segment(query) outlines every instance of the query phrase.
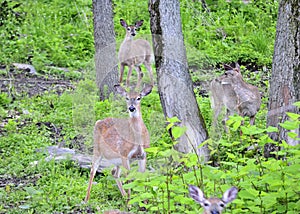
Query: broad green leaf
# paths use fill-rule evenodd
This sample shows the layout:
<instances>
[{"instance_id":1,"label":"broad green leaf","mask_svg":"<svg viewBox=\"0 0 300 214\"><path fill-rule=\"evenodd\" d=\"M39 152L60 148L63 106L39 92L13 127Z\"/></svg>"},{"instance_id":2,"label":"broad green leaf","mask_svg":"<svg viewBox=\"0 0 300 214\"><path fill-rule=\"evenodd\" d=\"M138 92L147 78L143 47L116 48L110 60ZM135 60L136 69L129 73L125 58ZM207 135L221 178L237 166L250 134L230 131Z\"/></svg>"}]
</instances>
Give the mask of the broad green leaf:
<instances>
[{"instance_id":1,"label":"broad green leaf","mask_svg":"<svg viewBox=\"0 0 300 214\"><path fill-rule=\"evenodd\" d=\"M251 135L259 134L265 132L265 129L262 129L255 126L248 126L250 127L241 126L241 129L244 134Z\"/></svg>"},{"instance_id":2,"label":"broad green leaf","mask_svg":"<svg viewBox=\"0 0 300 214\"><path fill-rule=\"evenodd\" d=\"M181 122L177 117L173 117L171 118L167 118L167 121L171 123L174 123Z\"/></svg>"},{"instance_id":3,"label":"broad green leaf","mask_svg":"<svg viewBox=\"0 0 300 214\"><path fill-rule=\"evenodd\" d=\"M231 159L235 159L236 158L234 154L228 152L226 153L229 158Z\"/></svg>"},{"instance_id":4,"label":"broad green leaf","mask_svg":"<svg viewBox=\"0 0 300 214\"><path fill-rule=\"evenodd\" d=\"M298 119L300 116L300 115L292 112L286 112L287 115L293 120L298 120Z\"/></svg>"},{"instance_id":5,"label":"broad green leaf","mask_svg":"<svg viewBox=\"0 0 300 214\"><path fill-rule=\"evenodd\" d=\"M176 126L172 128L172 134L175 139L177 139L182 136L185 132L186 131L186 127L180 127Z\"/></svg>"},{"instance_id":6,"label":"broad green leaf","mask_svg":"<svg viewBox=\"0 0 300 214\"><path fill-rule=\"evenodd\" d=\"M159 150L159 147L149 147L151 148L146 148L145 151L147 152L156 154Z\"/></svg>"},{"instance_id":7,"label":"broad green leaf","mask_svg":"<svg viewBox=\"0 0 300 214\"><path fill-rule=\"evenodd\" d=\"M234 126L232 126L234 131L237 131L238 129L241 125L241 121L237 121L232 125Z\"/></svg>"},{"instance_id":8,"label":"broad green leaf","mask_svg":"<svg viewBox=\"0 0 300 214\"><path fill-rule=\"evenodd\" d=\"M280 126L288 130L294 130L298 128L299 126L296 121L291 121L287 120L283 123L279 123Z\"/></svg>"},{"instance_id":9,"label":"broad green leaf","mask_svg":"<svg viewBox=\"0 0 300 214\"><path fill-rule=\"evenodd\" d=\"M249 194L249 192L245 190L241 190L238 194L239 198L244 199L254 199L257 197L251 194Z\"/></svg>"},{"instance_id":10,"label":"broad green leaf","mask_svg":"<svg viewBox=\"0 0 300 214\"><path fill-rule=\"evenodd\" d=\"M277 127L269 126L268 126L266 130L268 132L278 132L278 128Z\"/></svg>"},{"instance_id":11,"label":"broad green leaf","mask_svg":"<svg viewBox=\"0 0 300 214\"><path fill-rule=\"evenodd\" d=\"M300 101L298 101L292 104L292 105L296 106L300 108Z\"/></svg>"},{"instance_id":12,"label":"broad green leaf","mask_svg":"<svg viewBox=\"0 0 300 214\"><path fill-rule=\"evenodd\" d=\"M288 136L293 139L296 139L298 135L297 133L293 132L288 132ZM300 140L300 139L299 138L299 140Z\"/></svg>"}]
</instances>

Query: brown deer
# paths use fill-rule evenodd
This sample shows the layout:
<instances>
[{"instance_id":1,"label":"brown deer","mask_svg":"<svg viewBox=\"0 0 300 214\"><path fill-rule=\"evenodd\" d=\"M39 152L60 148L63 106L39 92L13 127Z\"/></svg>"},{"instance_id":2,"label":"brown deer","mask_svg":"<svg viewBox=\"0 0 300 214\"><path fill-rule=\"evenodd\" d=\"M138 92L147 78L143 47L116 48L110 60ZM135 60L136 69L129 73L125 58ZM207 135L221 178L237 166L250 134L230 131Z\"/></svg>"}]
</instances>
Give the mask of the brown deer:
<instances>
[{"instance_id":1,"label":"brown deer","mask_svg":"<svg viewBox=\"0 0 300 214\"><path fill-rule=\"evenodd\" d=\"M126 34L125 38L120 47L118 56L120 63L120 76L119 83L122 84L123 75L125 66L128 66L128 72L127 76L126 85L128 88L130 81L130 79L132 72L133 67L138 73L138 79L137 88L140 85L143 74L140 65L144 64L149 73L152 85L154 84L153 75L151 65L151 47L149 42L143 39L139 39L135 40L133 39L136 34L136 30L143 25L143 20L138 21L133 25L128 25L125 20L121 19L120 23L124 28L126 30Z\"/></svg>"},{"instance_id":2,"label":"brown deer","mask_svg":"<svg viewBox=\"0 0 300 214\"><path fill-rule=\"evenodd\" d=\"M122 183L119 179L121 171L120 167L122 164L125 169L130 170L130 160L138 160L139 169L140 173L145 171L146 163L146 153L144 149L150 147L150 139L148 131L143 121L142 116L140 103L142 98L148 95L152 90L152 85L148 85L139 93L133 91L128 93L124 88L119 85L115 86L117 92L124 97L126 97L127 106L129 113L129 119L123 118L107 118L103 120L98 120L95 125L94 130L94 144L92 164L87 192L85 199L86 203L89 200L93 179L103 157L115 165L112 171L113 176L116 178L116 182L122 195L130 198L130 189L127 194L123 188Z\"/></svg>"},{"instance_id":3,"label":"brown deer","mask_svg":"<svg viewBox=\"0 0 300 214\"><path fill-rule=\"evenodd\" d=\"M189 196L193 198L195 202L199 203L204 209L204 210L203 214L221 214L226 205L235 199L239 190L235 187L232 187L225 192L222 197L222 199L213 197L209 198L206 198L203 193L197 186L189 185Z\"/></svg>"},{"instance_id":4,"label":"brown deer","mask_svg":"<svg viewBox=\"0 0 300 214\"><path fill-rule=\"evenodd\" d=\"M223 106L225 106L227 110L226 116L225 120L227 120L229 115L231 115L235 112L244 117L246 116L250 117L250 123L252 126L255 122L255 116L259 109L261 104L261 98L260 93L257 87L247 83L244 81L240 72L240 67L237 65L235 69L226 65L225 68L227 70L224 74L217 78L212 81L210 85L212 106L214 110L214 118L213 122L214 126L221 111Z\"/></svg>"}]
</instances>

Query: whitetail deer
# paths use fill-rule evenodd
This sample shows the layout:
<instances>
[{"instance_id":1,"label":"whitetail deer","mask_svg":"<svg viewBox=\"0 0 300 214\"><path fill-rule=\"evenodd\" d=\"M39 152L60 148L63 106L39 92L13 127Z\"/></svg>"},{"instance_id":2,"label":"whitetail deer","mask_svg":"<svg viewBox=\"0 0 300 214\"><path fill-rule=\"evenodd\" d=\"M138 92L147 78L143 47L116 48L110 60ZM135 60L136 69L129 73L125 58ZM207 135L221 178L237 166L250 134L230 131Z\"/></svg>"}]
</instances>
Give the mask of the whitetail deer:
<instances>
[{"instance_id":1,"label":"whitetail deer","mask_svg":"<svg viewBox=\"0 0 300 214\"><path fill-rule=\"evenodd\" d=\"M225 106L227 110L226 116L225 120L227 120L229 115L232 115L235 111L241 116L245 117L246 116L250 117L250 124L253 125L255 121L255 116L259 109L261 104L261 97L259 91L257 87L247 83L244 81L240 72L240 67L237 65L235 69L226 65L224 69L228 69L224 74L217 78L212 81L210 85L212 106L214 110L214 118L213 122L214 126L221 111L223 106Z\"/></svg>"},{"instance_id":2,"label":"whitetail deer","mask_svg":"<svg viewBox=\"0 0 300 214\"><path fill-rule=\"evenodd\" d=\"M189 196L193 198L195 202L199 203L204 209L205 210L202 214L221 214L226 205L235 199L239 190L235 187L232 187L225 192L224 193L222 197L222 199L213 197L209 198L206 198L204 194L197 186L189 185Z\"/></svg>"},{"instance_id":3,"label":"whitetail deer","mask_svg":"<svg viewBox=\"0 0 300 214\"><path fill-rule=\"evenodd\" d=\"M143 39L139 39L135 40L133 39L136 34L136 30L143 25L143 20L138 21L133 25L128 25L122 18L119 23L126 29L126 34L125 38L120 47L118 56L120 63L120 76L119 83L122 84L123 75L125 66L128 66L128 71L126 83L126 86L129 86L133 66L138 73L138 77L137 88L140 85L143 74L140 65L144 64L149 73L152 85L154 84L153 75L151 65L151 47L149 42Z\"/></svg>"},{"instance_id":4,"label":"whitetail deer","mask_svg":"<svg viewBox=\"0 0 300 214\"><path fill-rule=\"evenodd\" d=\"M146 163L146 153L144 149L150 147L150 139L148 131L144 123L142 118L140 102L142 98L148 95L152 90L152 86L148 85L139 93L133 91L128 93L119 85L115 86L117 92L124 97L126 97L127 107L129 111L130 119L120 118L107 118L103 120L98 120L95 125L94 130L94 144L92 165L87 193L85 199L86 203L89 200L93 179L103 157L115 165L112 171L112 173L116 180L119 189L122 195L130 198L130 189L127 194L123 188L122 183L119 179L121 171L120 167L122 164L125 169L130 170L130 160L138 160L139 169L140 173L145 171Z\"/></svg>"}]
</instances>

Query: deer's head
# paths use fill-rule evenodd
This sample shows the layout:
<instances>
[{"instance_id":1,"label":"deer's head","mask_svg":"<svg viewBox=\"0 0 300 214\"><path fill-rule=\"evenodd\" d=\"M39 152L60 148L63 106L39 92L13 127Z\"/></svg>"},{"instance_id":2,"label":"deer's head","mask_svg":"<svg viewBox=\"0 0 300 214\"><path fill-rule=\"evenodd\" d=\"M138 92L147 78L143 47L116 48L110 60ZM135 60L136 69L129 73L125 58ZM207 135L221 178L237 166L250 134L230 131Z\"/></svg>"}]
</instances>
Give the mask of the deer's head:
<instances>
[{"instance_id":1,"label":"deer's head","mask_svg":"<svg viewBox=\"0 0 300 214\"><path fill-rule=\"evenodd\" d=\"M121 19L120 20L121 27L122 25L126 30L126 34L129 35L133 37L136 35L136 30L140 27L142 26L144 21L142 20L137 21L134 25L128 25L125 20Z\"/></svg>"}]
</instances>

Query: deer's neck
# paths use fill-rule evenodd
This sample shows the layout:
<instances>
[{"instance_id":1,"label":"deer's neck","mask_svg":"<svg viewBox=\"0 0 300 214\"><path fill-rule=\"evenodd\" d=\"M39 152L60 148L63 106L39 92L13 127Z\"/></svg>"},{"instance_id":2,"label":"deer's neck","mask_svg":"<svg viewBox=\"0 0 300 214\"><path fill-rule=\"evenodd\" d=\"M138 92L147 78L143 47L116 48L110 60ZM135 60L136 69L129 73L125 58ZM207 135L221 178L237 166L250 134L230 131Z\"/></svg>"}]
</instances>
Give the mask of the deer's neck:
<instances>
[{"instance_id":1,"label":"deer's neck","mask_svg":"<svg viewBox=\"0 0 300 214\"><path fill-rule=\"evenodd\" d=\"M129 118L131 126L134 130L139 131L144 128L145 125L144 124L141 113L140 109L139 108L136 112L130 115L130 120Z\"/></svg>"},{"instance_id":2,"label":"deer's neck","mask_svg":"<svg viewBox=\"0 0 300 214\"><path fill-rule=\"evenodd\" d=\"M124 41L125 42L132 42L134 37L130 35L126 35Z\"/></svg>"}]
</instances>

